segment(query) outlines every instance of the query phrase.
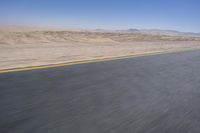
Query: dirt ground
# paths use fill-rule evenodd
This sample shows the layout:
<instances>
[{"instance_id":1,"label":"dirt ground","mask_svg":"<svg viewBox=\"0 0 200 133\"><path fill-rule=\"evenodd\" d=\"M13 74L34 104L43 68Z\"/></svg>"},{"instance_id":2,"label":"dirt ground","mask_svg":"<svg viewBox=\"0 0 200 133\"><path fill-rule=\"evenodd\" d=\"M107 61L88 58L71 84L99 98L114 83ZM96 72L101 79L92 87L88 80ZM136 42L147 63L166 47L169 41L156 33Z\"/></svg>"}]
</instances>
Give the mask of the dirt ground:
<instances>
[{"instance_id":1,"label":"dirt ground","mask_svg":"<svg viewBox=\"0 0 200 133\"><path fill-rule=\"evenodd\" d=\"M156 36L136 34L102 33L97 33L77 31L52 31L28 30L24 31L24 30L17 31L9 30L5 31L0 29L0 69L6 69L22 67L44 65L50 64L54 64L66 62L70 62L80 60L96 59L105 57L130 55L147 53L151 52L166 51L189 49L200 48L200 43L199 38L187 37L175 37L156 35Z\"/></svg>"}]
</instances>

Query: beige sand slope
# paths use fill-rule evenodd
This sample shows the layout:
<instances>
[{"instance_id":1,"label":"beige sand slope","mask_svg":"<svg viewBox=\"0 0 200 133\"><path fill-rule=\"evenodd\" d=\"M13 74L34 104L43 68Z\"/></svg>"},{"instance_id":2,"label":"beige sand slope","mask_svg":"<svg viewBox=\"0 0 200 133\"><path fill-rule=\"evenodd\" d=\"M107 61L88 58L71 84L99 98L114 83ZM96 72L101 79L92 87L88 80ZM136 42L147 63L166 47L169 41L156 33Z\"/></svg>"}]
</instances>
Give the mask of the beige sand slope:
<instances>
[{"instance_id":1,"label":"beige sand slope","mask_svg":"<svg viewBox=\"0 0 200 133\"><path fill-rule=\"evenodd\" d=\"M156 35L136 33L127 33L105 32L86 31L77 29L55 29L45 28L23 27L12 27L0 27L0 69L6 69L11 68L31 66L40 65L53 64L65 62L69 62L77 60L100 58L110 56L119 56L133 54L171 50L187 49L196 48L200 48L200 37L182 36Z\"/></svg>"}]
</instances>

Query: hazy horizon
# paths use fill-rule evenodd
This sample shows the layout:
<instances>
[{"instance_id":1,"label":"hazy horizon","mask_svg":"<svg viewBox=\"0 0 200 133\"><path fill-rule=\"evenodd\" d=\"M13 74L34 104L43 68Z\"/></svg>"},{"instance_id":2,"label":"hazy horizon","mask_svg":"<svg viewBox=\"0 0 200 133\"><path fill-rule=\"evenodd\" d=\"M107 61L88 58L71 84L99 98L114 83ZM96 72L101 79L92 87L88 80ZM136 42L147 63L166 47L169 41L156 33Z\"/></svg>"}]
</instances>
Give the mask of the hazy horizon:
<instances>
[{"instance_id":1,"label":"hazy horizon","mask_svg":"<svg viewBox=\"0 0 200 133\"><path fill-rule=\"evenodd\" d=\"M196 0L168 0L170 1L162 0L157 0L153 1L143 0L139 1L133 0L122 0L116 1L112 0L108 1L104 0L99 1L91 0L80 1L80 0L67 1L63 0L53 0L49 1L45 0L41 1L37 0L31 0L27 1L23 0L15 0L11 1L0 1L0 25L30 26L37 27L67 28L96 29L116 30L137 29L153 29L170 30L174 30L182 32L189 32L200 33L200 17L199 13L200 11L199 4L200 6L200 1Z\"/></svg>"}]
</instances>

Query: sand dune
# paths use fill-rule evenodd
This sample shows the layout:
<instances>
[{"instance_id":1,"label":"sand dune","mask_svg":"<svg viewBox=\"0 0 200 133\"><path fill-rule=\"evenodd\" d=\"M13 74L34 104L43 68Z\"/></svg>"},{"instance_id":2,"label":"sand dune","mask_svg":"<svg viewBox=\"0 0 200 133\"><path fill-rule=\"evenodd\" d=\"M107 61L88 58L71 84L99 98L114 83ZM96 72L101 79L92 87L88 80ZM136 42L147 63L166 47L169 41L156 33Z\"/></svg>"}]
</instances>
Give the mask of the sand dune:
<instances>
[{"instance_id":1,"label":"sand dune","mask_svg":"<svg viewBox=\"0 0 200 133\"><path fill-rule=\"evenodd\" d=\"M39 28L15 27L0 27L0 44L18 44L45 43L53 42L72 43L119 43L123 42L123 43L127 42L142 41L200 41L200 37L182 36L176 36L150 34L138 33L129 33L109 32L105 32L85 31L76 29L72 30L54 29L43 28Z\"/></svg>"},{"instance_id":2,"label":"sand dune","mask_svg":"<svg viewBox=\"0 0 200 133\"><path fill-rule=\"evenodd\" d=\"M61 29L39 28L15 27L0 27L0 69L6 69L10 68L31 66L40 65L53 64L65 62L69 62L77 60L100 58L110 56L119 56L133 54L171 50L187 49L200 48L200 37L176 36L160 35L156 35L136 33L128 33L106 32L102 32L88 31L77 29Z\"/></svg>"}]
</instances>

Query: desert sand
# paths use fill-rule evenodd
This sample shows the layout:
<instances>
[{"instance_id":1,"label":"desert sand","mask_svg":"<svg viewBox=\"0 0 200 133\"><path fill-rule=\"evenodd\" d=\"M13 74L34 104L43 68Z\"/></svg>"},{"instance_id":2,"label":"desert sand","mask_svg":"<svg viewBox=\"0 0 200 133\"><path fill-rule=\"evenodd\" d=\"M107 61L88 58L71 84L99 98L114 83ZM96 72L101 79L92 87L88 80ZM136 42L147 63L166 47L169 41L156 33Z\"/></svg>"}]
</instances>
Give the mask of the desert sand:
<instances>
[{"instance_id":1,"label":"desert sand","mask_svg":"<svg viewBox=\"0 0 200 133\"><path fill-rule=\"evenodd\" d=\"M85 60L96 59L113 56L119 56L139 54L149 53L163 51L169 51L184 50L191 49L200 48L200 37L184 36L156 35L136 33L126 33L104 32L89 31L76 29L59 29L41 28L19 27L0 27L0 69L8 69L22 67L43 65L60 63L69 62L80 60Z\"/></svg>"}]
</instances>

